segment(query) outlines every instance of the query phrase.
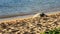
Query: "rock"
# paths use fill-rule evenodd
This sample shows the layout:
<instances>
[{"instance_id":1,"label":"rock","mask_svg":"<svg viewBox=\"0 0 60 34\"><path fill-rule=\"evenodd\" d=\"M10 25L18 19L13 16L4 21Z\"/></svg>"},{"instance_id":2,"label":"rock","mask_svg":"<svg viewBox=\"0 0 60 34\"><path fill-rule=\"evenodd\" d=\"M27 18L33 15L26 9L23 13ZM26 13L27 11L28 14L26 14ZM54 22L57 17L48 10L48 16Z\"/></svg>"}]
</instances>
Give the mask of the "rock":
<instances>
[{"instance_id":1,"label":"rock","mask_svg":"<svg viewBox=\"0 0 60 34\"><path fill-rule=\"evenodd\" d=\"M46 16L47 18L47 15L43 13L41 13L40 16L42 17Z\"/></svg>"}]
</instances>

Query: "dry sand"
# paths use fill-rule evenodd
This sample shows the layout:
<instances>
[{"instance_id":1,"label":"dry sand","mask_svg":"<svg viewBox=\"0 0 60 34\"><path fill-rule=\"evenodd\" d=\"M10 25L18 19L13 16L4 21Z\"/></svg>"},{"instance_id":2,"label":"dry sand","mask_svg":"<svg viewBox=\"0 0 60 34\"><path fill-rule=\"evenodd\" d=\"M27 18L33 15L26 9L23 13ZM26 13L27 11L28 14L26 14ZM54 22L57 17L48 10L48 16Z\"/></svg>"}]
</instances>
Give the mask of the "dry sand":
<instances>
[{"instance_id":1,"label":"dry sand","mask_svg":"<svg viewBox=\"0 0 60 34\"><path fill-rule=\"evenodd\" d=\"M60 27L60 12L56 12L52 14L50 14L46 13L47 16L44 15L44 17L41 17L40 14L41 13L39 13L35 15L30 17L30 16L25 18L21 18L15 19L17 18L12 19L11 17L10 21L8 18L8 20L4 20L0 21L0 34L40 34L40 32L48 31L56 28Z\"/></svg>"}]
</instances>

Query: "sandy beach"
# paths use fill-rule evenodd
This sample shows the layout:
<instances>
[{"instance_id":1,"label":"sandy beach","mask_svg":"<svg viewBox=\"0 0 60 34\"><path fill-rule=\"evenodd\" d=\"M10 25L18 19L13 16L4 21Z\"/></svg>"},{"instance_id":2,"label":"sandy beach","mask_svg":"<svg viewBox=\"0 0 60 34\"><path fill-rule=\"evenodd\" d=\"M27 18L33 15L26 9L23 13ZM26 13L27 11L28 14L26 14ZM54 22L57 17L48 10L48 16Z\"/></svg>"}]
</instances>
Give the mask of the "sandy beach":
<instances>
[{"instance_id":1,"label":"sandy beach","mask_svg":"<svg viewBox=\"0 0 60 34\"><path fill-rule=\"evenodd\" d=\"M28 19L32 17L36 14L37 14L39 13L34 13L32 14L27 14L26 16L26 14L22 16L19 15L19 16L12 17L14 16L8 17L6 16L2 18L0 18L0 22L4 22L13 21L19 20ZM51 15L52 15L60 13L60 11L55 12L57 11L53 12L47 12L44 14ZM5 19L5 17L6 17L6 18Z\"/></svg>"},{"instance_id":2,"label":"sandy beach","mask_svg":"<svg viewBox=\"0 0 60 34\"><path fill-rule=\"evenodd\" d=\"M60 12L56 12L52 13L49 13L51 14L47 13L43 15L40 13L34 14L36 15L28 16L27 18L27 16L24 18L19 18L21 17L17 18L15 17L13 18L12 18L8 19L10 18L4 19L0 19L1 20L0 23L0 34L40 34L40 32L48 31L56 28L60 27Z\"/></svg>"}]
</instances>

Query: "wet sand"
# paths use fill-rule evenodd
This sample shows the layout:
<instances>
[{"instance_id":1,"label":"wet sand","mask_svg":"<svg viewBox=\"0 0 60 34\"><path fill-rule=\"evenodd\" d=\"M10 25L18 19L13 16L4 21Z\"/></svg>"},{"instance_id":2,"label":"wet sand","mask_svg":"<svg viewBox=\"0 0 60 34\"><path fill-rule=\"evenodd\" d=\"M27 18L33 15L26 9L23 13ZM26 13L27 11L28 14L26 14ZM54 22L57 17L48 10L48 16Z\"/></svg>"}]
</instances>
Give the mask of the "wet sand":
<instances>
[{"instance_id":1,"label":"wet sand","mask_svg":"<svg viewBox=\"0 0 60 34\"><path fill-rule=\"evenodd\" d=\"M60 27L60 12L54 12L53 14L49 13L51 14L47 13L45 13L47 14L43 16L43 17L39 15L42 13L37 13L36 15L28 16L27 18L27 16L24 18L18 18L18 20L15 16L15 19L12 18L5 21L0 22L0 33L3 34L40 34L40 32L48 31L56 28ZM46 15L47 15L47 16L46 17ZM11 21L11 19L12 19L12 20ZM10 20L10 21L9 22L9 20Z\"/></svg>"}]
</instances>

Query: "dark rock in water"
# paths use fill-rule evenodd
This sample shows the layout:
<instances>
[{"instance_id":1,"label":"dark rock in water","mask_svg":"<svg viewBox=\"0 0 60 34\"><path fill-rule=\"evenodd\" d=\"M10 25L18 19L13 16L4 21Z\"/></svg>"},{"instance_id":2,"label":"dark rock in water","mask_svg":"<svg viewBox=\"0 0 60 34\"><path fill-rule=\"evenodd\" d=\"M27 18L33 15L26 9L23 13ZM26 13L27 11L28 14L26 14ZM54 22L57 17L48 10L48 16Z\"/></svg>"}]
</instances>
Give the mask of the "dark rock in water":
<instances>
[{"instance_id":1,"label":"dark rock in water","mask_svg":"<svg viewBox=\"0 0 60 34\"><path fill-rule=\"evenodd\" d=\"M41 13L40 16L42 17L46 16L46 17L48 16L44 13Z\"/></svg>"}]
</instances>

